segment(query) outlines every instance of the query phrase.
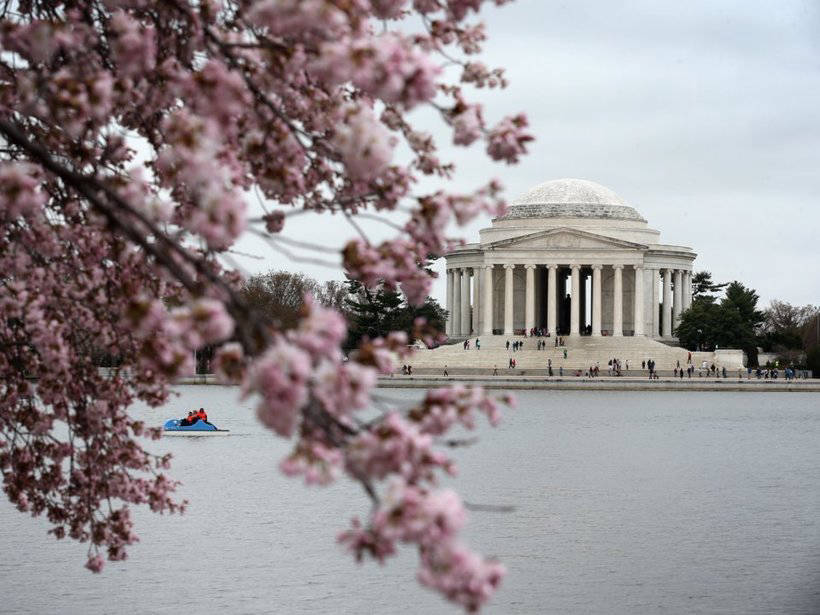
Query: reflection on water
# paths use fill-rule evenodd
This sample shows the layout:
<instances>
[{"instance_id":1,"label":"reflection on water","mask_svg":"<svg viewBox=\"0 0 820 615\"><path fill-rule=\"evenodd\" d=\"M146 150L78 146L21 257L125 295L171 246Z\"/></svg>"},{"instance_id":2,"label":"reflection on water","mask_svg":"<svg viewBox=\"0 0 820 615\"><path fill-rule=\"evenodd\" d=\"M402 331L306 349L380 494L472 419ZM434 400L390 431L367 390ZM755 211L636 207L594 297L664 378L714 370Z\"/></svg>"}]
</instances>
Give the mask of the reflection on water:
<instances>
[{"instance_id":1,"label":"reflection on water","mask_svg":"<svg viewBox=\"0 0 820 615\"><path fill-rule=\"evenodd\" d=\"M482 425L476 446L453 451L461 471L451 482L469 502L515 508L512 512L473 512L464 536L478 551L500 557L510 572L487 613L815 613L820 600L820 394L532 391L517 393L519 405L496 430ZM458 611L414 583L415 554L408 550L384 567L372 564L357 568L333 541L352 515L366 513L369 504L354 484L309 489L280 475L275 467L289 446L258 426L249 403L236 401L236 389L190 386L164 410L140 408L136 412L156 424L202 404L218 427L233 430L229 438L168 438L150 446L175 453L173 475L185 483L179 493L192 503L183 517L160 517L140 510L135 516L141 542L131 548L127 562L108 563L102 575L93 576L83 568L85 546L45 536L45 523L19 514L6 501L0 502L0 611L26 613L201 612L244 613L449 613ZM390 390L388 396L409 401L421 391Z\"/></svg>"}]
</instances>

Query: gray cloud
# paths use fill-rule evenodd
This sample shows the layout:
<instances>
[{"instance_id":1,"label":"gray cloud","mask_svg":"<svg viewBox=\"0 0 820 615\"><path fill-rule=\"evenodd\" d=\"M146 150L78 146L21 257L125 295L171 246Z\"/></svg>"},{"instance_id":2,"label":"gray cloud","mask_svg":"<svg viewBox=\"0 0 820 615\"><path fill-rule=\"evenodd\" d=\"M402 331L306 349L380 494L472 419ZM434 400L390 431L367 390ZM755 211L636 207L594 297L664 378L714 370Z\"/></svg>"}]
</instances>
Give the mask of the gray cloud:
<instances>
[{"instance_id":1,"label":"gray cloud","mask_svg":"<svg viewBox=\"0 0 820 615\"><path fill-rule=\"evenodd\" d=\"M485 117L492 122L509 113L526 111L537 139L521 164L512 167L490 163L478 148L466 149L449 146L447 133L428 111L415 114L442 144L442 158L455 161L459 172L447 188L466 191L495 176L502 180L511 198L542 181L562 177L582 177L607 185L638 209L666 242L691 246L699 255L695 268L711 270L718 280L738 279L758 290L765 304L773 297L800 304L820 302L820 213L816 201L820 190L820 48L817 37L820 15L817 3L792 1L691 1L685 4L644 0L630 2L521 0L484 13L490 37L483 62L506 67L511 84L507 90L475 93L485 104ZM328 245L341 245L352 231L337 219L318 225L307 218L294 221L291 230ZM486 218L458 231L470 241L477 241L478 229L490 224ZM320 278L339 277L338 273L292 264ZM438 280L434 295L443 300L445 286ZM367 229L378 237L386 232L370 224ZM426 181L421 188L438 187ZM250 263L255 270L268 268Z\"/></svg>"}]
</instances>

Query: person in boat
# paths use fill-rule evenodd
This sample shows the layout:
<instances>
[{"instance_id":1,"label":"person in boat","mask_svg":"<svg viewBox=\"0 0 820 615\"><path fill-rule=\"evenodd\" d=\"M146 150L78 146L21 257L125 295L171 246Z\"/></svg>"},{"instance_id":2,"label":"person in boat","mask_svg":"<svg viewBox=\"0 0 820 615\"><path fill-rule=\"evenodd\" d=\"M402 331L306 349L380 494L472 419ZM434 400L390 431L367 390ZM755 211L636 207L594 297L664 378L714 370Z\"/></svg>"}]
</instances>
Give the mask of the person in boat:
<instances>
[{"instance_id":1,"label":"person in boat","mask_svg":"<svg viewBox=\"0 0 820 615\"><path fill-rule=\"evenodd\" d=\"M205 423L208 423L208 419L207 414L204 410L205 409L201 407L197 412L196 415L197 418Z\"/></svg>"},{"instance_id":2,"label":"person in boat","mask_svg":"<svg viewBox=\"0 0 820 615\"><path fill-rule=\"evenodd\" d=\"M199 420L199 416L195 413L193 411L189 411L188 416L180 420L180 426L188 426L192 425Z\"/></svg>"}]
</instances>

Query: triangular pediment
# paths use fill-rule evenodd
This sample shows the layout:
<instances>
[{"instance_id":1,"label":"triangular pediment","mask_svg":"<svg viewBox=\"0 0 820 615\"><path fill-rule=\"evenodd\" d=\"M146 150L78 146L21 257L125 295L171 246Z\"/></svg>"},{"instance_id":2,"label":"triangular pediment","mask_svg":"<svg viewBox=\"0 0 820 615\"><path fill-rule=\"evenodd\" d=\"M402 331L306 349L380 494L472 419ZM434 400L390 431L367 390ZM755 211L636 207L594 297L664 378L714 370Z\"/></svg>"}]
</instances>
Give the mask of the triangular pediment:
<instances>
[{"instance_id":1,"label":"triangular pediment","mask_svg":"<svg viewBox=\"0 0 820 615\"><path fill-rule=\"evenodd\" d=\"M648 246L641 244L604 236L589 232L567 227L561 227L537 232L502 240L488 244L484 249L593 249L597 248L604 249L620 248L624 249L647 250Z\"/></svg>"}]
</instances>

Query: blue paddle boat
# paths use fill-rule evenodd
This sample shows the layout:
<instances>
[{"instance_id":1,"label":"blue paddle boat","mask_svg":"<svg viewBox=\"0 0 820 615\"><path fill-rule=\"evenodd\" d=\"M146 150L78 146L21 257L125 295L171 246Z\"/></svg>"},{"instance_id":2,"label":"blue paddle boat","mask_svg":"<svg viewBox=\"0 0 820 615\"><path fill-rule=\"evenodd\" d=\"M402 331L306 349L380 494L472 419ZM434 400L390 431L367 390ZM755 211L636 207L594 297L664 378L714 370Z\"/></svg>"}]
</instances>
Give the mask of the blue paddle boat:
<instances>
[{"instance_id":1,"label":"blue paddle boat","mask_svg":"<svg viewBox=\"0 0 820 615\"><path fill-rule=\"evenodd\" d=\"M228 435L230 430L219 429L214 425L208 422L200 420L191 425L182 425L180 419L171 419L166 421L163 427L163 431L164 435L175 436L215 436Z\"/></svg>"}]
</instances>

